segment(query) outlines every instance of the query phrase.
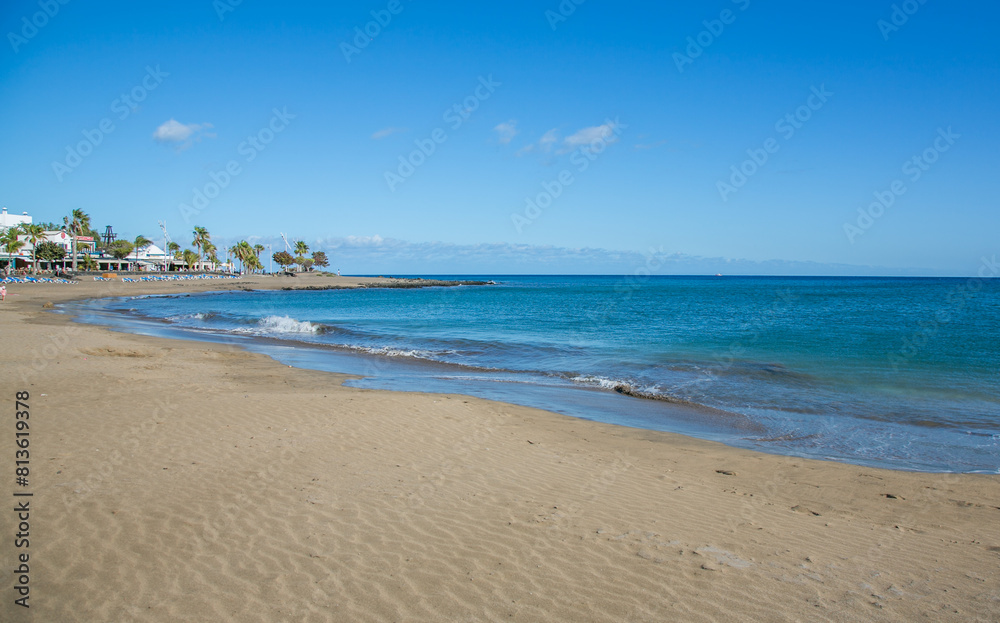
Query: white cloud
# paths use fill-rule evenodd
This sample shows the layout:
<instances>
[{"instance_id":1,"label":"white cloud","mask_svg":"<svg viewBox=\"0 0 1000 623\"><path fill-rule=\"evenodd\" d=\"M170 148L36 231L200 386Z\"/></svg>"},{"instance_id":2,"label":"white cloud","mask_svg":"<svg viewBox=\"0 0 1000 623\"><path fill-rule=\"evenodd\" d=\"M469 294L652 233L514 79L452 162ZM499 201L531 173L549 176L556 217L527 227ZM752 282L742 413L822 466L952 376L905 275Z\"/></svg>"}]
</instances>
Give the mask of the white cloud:
<instances>
[{"instance_id":1,"label":"white cloud","mask_svg":"<svg viewBox=\"0 0 1000 623\"><path fill-rule=\"evenodd\" d=\"M498 141L502 144L509 144L511 141L519 132L516 127L517 121L515 120L510 120L510 121L499 124L493 129L498 133Z\"/></svg>"},{"instance_id":2,"label":"white cloud","mask_svg":"<svg viewBox=\"0 0 1000 623\"><path fill-rule=\"evenodd\" d=\"M551 150L551 146L558 141L558 129L551 129L543 135L539 141L539 145L542 150L547 152Z\"/></svg>"},{"instance_id":3,"label":"white cloud","mask_svg":"<svg viewBox=\"0 0 1000 623\"><path fill-rule=\"evenodd\" d=\"M391 127L387 127L377 131L371 135L371 139L376 140L380 140L389 136L396 133L406 132L407 130L404 128Z\"/></svg>"},{"instance_id":4,"label":"white cloud","mask_svg":"<svg viewBox=\"0 0 1000 623\"><path fill-rule=\"evenodd\" d=\"M619 125L614 120L601 125L583 128L560 140L558 129L552 129L546 132L537 142L524 146L516 154L520 156L535 152L548 153L558 146L555 153L564 154L579 149L589 148L592 144L602 141L607 144L618 142Z\"/></svg>"},{"instance_id":5,"label":"white cloud","mask_svg":"<svg viewBox=\"0 0 1000 623\"><path fill-rule=\"evenodd\" d=\"M551 151L553 145L558 142L558 129L551 129L542 136L537 143L533 143L521 148L516 154L518 156L522 156L526 154L531 153L537 150L546 153Z\"/></svg>"},{"instance_id":6,"label":"white cloud","mask_svg":"<svg viewBox=\"0 0 1000 623\"><path fill-rule=\"evenodd\" d=\"M172 118L159 126L152 135L154 139L161 142L165 142L182 143L188 141L194 137L198 140L198 133L205 129L212 128L212 124L208 123L198 124L183 124Z\"/></svg>"},{"instance_id":7,"label":"white cloud","mask_svg":"<svg viewBox=\"0 0 1000 623\"><path fill-rule=\"evenodd\" d=\"M564 153L582 147L588 146L595 142L602 141L609 143L617 142L618 138L616 134L617 126L616 122L609 122L602 125L584 128L565 138L560 153Z\"/></svg>"}]
</instances>

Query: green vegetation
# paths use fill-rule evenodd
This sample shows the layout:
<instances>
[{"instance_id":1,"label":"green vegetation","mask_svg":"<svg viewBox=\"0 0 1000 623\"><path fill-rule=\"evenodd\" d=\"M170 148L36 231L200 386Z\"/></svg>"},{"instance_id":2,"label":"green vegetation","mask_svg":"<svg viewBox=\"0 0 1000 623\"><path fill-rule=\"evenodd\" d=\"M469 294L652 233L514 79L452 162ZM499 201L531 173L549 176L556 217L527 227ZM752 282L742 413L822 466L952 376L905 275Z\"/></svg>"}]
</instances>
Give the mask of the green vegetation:
<instances>
[{"instance_id":1,"label":"green vegetation","mask_svg":"<svg viewBox=\"0 0 1000 623\"><path fill-rule=\"evenodd\" d=\"M0 244L7 255L8 265L13 265L13 260L12 256L20 251L26 245L25 241L18 240L19 228L11 227L0 234Z\"/></svg>"},{"instance_id":2,"label":"green vegetation","mask_svg":"<svg viewBox=\"0 0 1000 623\"><path fill-rule=\"evenodd\" d=\"M116 240L108 244L103 243L101 234L92 228L90 215L80 209L74 209L64 218L61 226L50 223L23 224L0 233L0 254L5 254L8 266L14 263L13 257L28 245L32 247L32 271L38 273L41 261L52 262L71 259L74 272L81 264L84 271L100 267L89 252L80 253L79 237L93 238L95 251L119 260L118 269L123 269L121 260L130 260L137 263L142 250L152 245L153 241L141 234L133 240ZM175 242L168 242L165 251L169 257L191 269L210 266L212 270L217 270L232 258L243 272L262 272L265 268L261 258L267 247L262 244L251 244L244 239L227 248L225 262L219 256L220 249L211 241L211 235L206 227L194 226L192 244L195 250L185 249ZM291 249L274 253L271 257L284 271L294 266L303 271L309 272L327 267L331 262L324 251L313 251L310 256L310 247L305 241L293 241ZM58 244L46 242L44 231L61 231L70 237L70 247L68 251Z\"/></svg>"},{"instance_id":3,"label":"green vegetation","mask_svg":"<svg viewBox=\"0 0 1000 623\"><path fill-rule=\"evenodd\" d=\"M210 235L207 229L196 225L193 230L194 238L192 244L198 251L199 262L207 253L207 247L210 243Z\"/></svg>"},{"instance_id":4,"label":"green vegetation","mask_svg":"<svg viewBox=\"0 0 1000 623\"><path fill-rule=\"evenodd\" d=\"M106 246L106 251L120 261L128 258L128 255L133 251L133 243L126 240L117 240ZM121 269L121 263L119 262L119 269Z\"/></svg>"},{"instance_id":5,"label":"green vegetation","mask_svg":"<svg viewBox=\"0 0 1000 623\"><path fill-rule=\"evenodd\" d=\"M74 209L68 217L64 217L64 227L71 236L71 241L72 271L77 271L78 236L83 235L92 236L95 240L99 240L97 233L90 230L90 217L86 213L79 209Z\"/></svg>"},{"instance_id":6,"label":"green vegetation","mask_svg":"<svg viewBox=\"0 0 1000 623\"><path fill-rule=\"evenodd\" d=\"M66 255L65 249L60 245L47 240L39 243L35 249L37 258L49 262L54 262L62 260Z\"/></svg>"},{"instance_id":7,"label":"green vegetation","mask_svg":"<svg viewBox=\"0 0 1000 623\"><path fill-rule=\"evenodd\" d=\"M263 267L255 250L246 240L239 242L228 250L231 255L240 262L244 271L250 271L261 270Z\"/></svg>"},{"instance_id":8,"label":"green vegetation","mask_svg":"<svg viewBox=\"0 0 1000 623\"><path fill-rule=\"evenodd\" d=\"M281 251L273 254L272 258L274 262L281 266L283 270L287 270L287 267L295 264L295 258L286 251Z\"/></svg>"},{"instance_id":9,"label":"green vegetation","mask_svg":"<svg viewBox=\"0 0 1000 623\"><path fill-rule=\"evenodd\" d=\"M329 266L329 262L325 252L321 251L315 251L312 255L312 260L315 266L322 268Z\"/></svg>"},{"instance_id":10,"label":"green vegetation","mask_svg":"<svg viewBox=\"0 0 1000 623\"><path fill-rule=\"evenodd\" d=\"M39 259L37 254L39 245L45 238L44 229L41 225L33 224L28 224L22 223L19 227L21 234L28 237L27 242L32 245L32 252L33 272L37 274L39 270Z\"/></svg>"}]
</instances>

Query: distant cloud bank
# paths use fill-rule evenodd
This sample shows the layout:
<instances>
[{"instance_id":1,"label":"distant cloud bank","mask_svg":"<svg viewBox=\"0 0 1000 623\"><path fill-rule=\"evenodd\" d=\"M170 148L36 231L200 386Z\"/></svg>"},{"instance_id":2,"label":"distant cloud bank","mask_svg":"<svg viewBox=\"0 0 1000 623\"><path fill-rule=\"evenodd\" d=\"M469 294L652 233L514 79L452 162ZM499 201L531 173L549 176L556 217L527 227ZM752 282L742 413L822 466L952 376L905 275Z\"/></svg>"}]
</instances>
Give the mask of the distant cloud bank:
<instances>
[{"instance_id":1,"label":"distant cloud bank","mask_svg":"<svg viewBox=\"0 0 1000 623\"><path fill-rule=\"evenodd\" d=\"M645 253L594 248L570 248L553 246L507 243L488 243L465 245L441 242L412 242L375 235L305 239L312 250L324 250L330 258L332 268L355 274L601 274L629 275L650 273L665 275L740 275L899 276L936 275L941 273L927 270L905 270L881 267L778 260L763 261L693 256L660 249ZM274 251L285 248L280 238L254 238L251 243L271 244Z\"/></svg>"}]
</instances>

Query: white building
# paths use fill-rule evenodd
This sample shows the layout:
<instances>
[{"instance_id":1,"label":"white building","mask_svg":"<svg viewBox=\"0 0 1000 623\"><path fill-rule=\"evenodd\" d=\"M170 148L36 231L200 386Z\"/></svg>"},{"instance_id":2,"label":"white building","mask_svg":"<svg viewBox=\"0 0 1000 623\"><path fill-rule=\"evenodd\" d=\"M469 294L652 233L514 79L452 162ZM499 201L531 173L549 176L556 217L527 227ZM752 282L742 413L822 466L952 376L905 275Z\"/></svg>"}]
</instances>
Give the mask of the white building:
<instances>
[{"instance_id":1,"label":"white building","mask_svg":"<svg viewBox=\"0 0 1000 623\"><path fill-rule=\"evenodd\" d=\"M0 212L0 231L23 224L32 224L32 217L28 216L27 212L23 212L22 215L17 215L9 214L7 208L4 206Z\"/></svg>"},{"instance_id":2,"label":"white building","mask_svg":"<svg viewBox=\"0 0 1000 623\"><path fill-rule=\"evenodd\" d=\"M60 230L47 230L43 232L45 237L42 242L51 242L63 248L68 254L72 252L72 237L64 231ZM91 250L95 247L95 243L92 237L80 236L77 239L77 248L78 252L83 252ZM25 243L21 250L23 254L30 256L33 246L27 235L19 235L18 239L24 241Z\"/></svg>"},{"instance_id":3,"label":"white building","mask_svg":"<svg viewBox=\"0 0 1000 623\"><path fill-rule=\"evenodd\" d=\"M0 250L0 260L6 260L5 264L17 265L19 260L22 266L31 265L34 246L27 235L18 235L18 240L23 241L24 244L17 253L9 255ZM72 244L72 237L63 230L45 230L44 235L44 241L56 244L65 250L67 254L66 260L57 263L61 264L71 262ZM21 225L29 225L33 223L33 218L24 212L20 215L10 214L5 206L0 211L0 232ZM92 237L81 236L77 238L77 253L92 253L96 244Z\"/></svg>"},{"instance_id":4,"label":"white building","mask_svg":"<svg viewBox=\"0 0 1000 623\"><path fill-rule=\"evenodd\" d=\"M99 270L140 270L145 271L190 270L183 262L174 258L157 245L152 244L139 250L138 254L134 251L126 258L121 260L102 254L96 254L96 241L91 236L77 236L77 254L91 255ZM70 266L72 262L72 235L62 230L48 231L44 232L44 240L58 245L66 251L65 259L54 262L40 261L42 268ZM10 265L20 268L29 267L32 263L33 246L26 235L18 235L18 239L25 243L18 252L10 255L0 249L0 268ZM32 217L25 212L21 215L9 214L5 206L0 213L0 232L24 224L32 224ZM220 263L216 268L203 259L193 270L213 270L213 268L233 273L234 267L232 263Z\"/></svg>"}]
</instances>

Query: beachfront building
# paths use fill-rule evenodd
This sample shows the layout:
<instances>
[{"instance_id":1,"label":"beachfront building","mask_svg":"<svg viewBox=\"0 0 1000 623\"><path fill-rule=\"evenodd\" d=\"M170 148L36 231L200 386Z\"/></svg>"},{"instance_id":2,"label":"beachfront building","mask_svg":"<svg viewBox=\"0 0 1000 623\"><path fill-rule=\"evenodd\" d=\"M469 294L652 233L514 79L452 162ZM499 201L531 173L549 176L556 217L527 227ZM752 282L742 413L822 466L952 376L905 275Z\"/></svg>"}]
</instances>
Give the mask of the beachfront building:
<instances>
[{"instance_id":1,"label":"beachfront building","mask_svg":"<svg viewBox=\"0 0 1000 623\"><path fill-rule=\"evenodd\" d=\"M63 230L45 230L45 241L56 244L65 250L67 254L66 259L71 262L72 244L72 236ZM78 253L93 253L96 246L95 240L91 237L77 236L77 249ZM30 249L30 241L25 245ZM26 237L19 237L19 239L26 239Z\"/></svg>"},{"instance_id":2,"label":"beachfront building","mask_svg":"<svg viewBox=\"0 0 1000 623\"><path fill-rule=\"evenodd\" d=\"M32 224L32 217L25 212L20 215L8 214L8 207L3 207L0 213L0 232L1 232L12 227L16 227L22 224Z\"/></svg>"},{"instance_id":3,"label":"beachfront building","mask_svg":"<svg viewBox=\"0 0 1000 623\"><path fill-rule=\"evenodd\" d=\"M127 258L119 259L97 250L98 240L88 236L77 236L77 251L78 263L88 256L98 271L138 271L153 272L176 271L204 271L219 270L225 272L235 272L232 262L221 263L215 267L209 262L203 260L190 267L181 259L176 258L157 245L152 244L129 254ZM39 260L39 268L43 270L66 269L72 265L73 238L71 234L63 230L45 230L44 241L56 244L66 252L64 258L56 261ZM30 269L33 265L34 246L27 235L20 234L16 237L25 244L15 253L8 254L0 248L0 268L21 269ZM4 207L0 213L0 232L23 225L31 225L34 219L25 212L20 215L12 214ZM109 226L106 243L112 242L116 237Z\"/></svg>"},{"instance_id":4,"label":"beachfront building","mask_svg":"<svg viewBox=\"0 0 1000 623\"><path fill-rule=\"evenodd\" d=\"M2 260L5 271L9 266L10 269L23 268L27 266L30 262L30 249L26 250L23 246L17 253L9 254L4 250L0 249L0 262ZM23 224L28 225L32 224L32 217L25 212L20 215L10 214L6 206L0 210L0 233ZM22 238L18 236L19 241Z\"/></svg>"},{"instance_id":5,"label":"beachfront building","mask_svg":"<svg viewBox=\"0 0 1000 623\"><path fill-rule=\"evenodd\" d=\"M108 255L94 256L100 271L130 271L153 272L194 271L192 272L210 271L233 272L234 266L230 263L221 263L214 267L210 262L202 260L189 267L184 261L169 254L156 244L151 244L138 251L130 253L127 258L120 260Z\"/></svg>"},{"instance_id":6,"label":"beachfront building","mask_svg":"<svg viewBox=\"0 0 1000 623\"><path fill-rule=\"evenodd\" d=\"M54 262L40 261L40 267L48 269L63 267L72 261L72 236L63 230L45 230L43 242L50 242L62 248L66 253L65 259ZM11 254L0 251L0 259L5 266L14 269L29 268L32 264L34 246L27 235L18 235L17 239L25 243L17 253ZM20 226L33 224L33 218L25 211L21 215L11 214L5 206L0 212L0 232ZM96 247L96 243L92 237L81 236L77 238L77 254L94 254Z\"/></svg>"},{"instance_id":7,"label":"beachfront building","mask_svg":"<svg viewBox=\"0 0 1000 623\"><path fill-rule=\"evenodd\" d=\"M43 242L50 242L62 248L66 254L63 259L53 262L41 260L39 265L44 269L52 269L58 267L65 269L67 265L72 263L72 236L63 230L45 230ZM33 254L34 246L27 235L19 235L18 240L23 241L24 245L13 258L14 268L25 268L30 266L33 260ZM77 241L77 253L90 255L94 253L96 244L92 237L78 236ZM6 254L2 254L3 259L6 259Z\"/></svg>"}]
</instances>

